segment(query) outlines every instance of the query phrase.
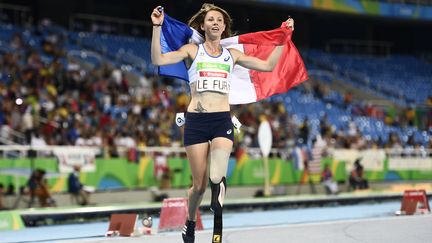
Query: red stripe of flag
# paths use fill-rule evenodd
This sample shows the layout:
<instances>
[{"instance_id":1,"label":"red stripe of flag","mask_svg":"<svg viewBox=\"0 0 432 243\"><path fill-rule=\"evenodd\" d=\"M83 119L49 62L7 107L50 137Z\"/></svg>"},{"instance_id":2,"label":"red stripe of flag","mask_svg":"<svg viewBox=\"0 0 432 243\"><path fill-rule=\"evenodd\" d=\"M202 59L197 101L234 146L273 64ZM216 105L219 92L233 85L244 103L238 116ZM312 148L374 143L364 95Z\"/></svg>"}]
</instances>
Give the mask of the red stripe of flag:
<instances>
[{"instance_id":1,"label":"red stripe of flag","mask_svg":"<svg viewBox=\"0 0 432 243\"><path fill-rule=\"evenodd\" d=\"M264 99L275 94L285 93L291 88L307 80L308 78L307 72L300 54L291 40L292 30L285 27L284 23L281 28L270 31L265 31L246 34L239 36L239 43L243 43L244 53L247 55L256 57L264 60L268 58L275 46L283 44L284 48L279 60L276 66L272 72L260 72L252 70L249 70L249 74L255 88L257 97L257 101ZM267 45L267 43L271 43L274 45ZM266 46L262 44L266 42Z\"/></svg>"}]
</instances>

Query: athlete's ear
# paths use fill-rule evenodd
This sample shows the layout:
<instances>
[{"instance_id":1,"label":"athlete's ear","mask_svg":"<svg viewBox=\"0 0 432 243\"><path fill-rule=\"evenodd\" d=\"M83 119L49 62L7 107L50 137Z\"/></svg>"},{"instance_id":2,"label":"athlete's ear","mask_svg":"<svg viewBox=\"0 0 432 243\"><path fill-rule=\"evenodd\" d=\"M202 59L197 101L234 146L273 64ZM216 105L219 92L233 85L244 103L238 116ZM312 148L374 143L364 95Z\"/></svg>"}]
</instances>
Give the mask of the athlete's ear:
<instances>
[{"instance_id":1,"label":"athlete's ear","mask_svg":"<svg viewBox=\"0 0 432 243\"><path fill-rule=\"evenodd\" d=\"M200 29L203 31L205 31L204 26L204 24L200 24Z\"/></svg>"}]
</instances>

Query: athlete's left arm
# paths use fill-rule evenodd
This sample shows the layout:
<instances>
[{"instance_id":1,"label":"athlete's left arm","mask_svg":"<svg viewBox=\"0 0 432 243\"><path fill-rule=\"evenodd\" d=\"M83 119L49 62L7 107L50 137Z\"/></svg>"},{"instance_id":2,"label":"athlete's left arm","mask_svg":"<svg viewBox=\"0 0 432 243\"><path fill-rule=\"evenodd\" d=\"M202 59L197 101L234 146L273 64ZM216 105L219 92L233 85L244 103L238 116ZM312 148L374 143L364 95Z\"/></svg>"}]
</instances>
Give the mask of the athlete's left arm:
<instances>
[{"instance_id":1,"label":"athlete's left arm","mask_svg":"<svg viewBox=\"0 0 432 243\"><path fill-rule=\"evenodd\" d=\"M235 49L230 49L234 59L234 62L246 68L254 70L259 71L265 72L272 71L276 65L283 50L283 46L276 46L270 55L267 59L268 60L262 60L258 58L250 56L247 55ZM292 28L294 31L294 21L291 17L286 21L287 23L287 28Z\"/></svg>"},{"instance_id":2,"label":"athlete's left arm","mask_svg":"<svg viewBox=\"0 0 432 243\"><path fill-rule=\"evenodd\" d=\"M249 56L241 52L236 49L230 49L231 52L233 56L235 63L246 68L258 71L264 72L268 72L273 70L277 63L282 52L283 48L283 46L276 46L266 61L255 57Z\"/></svg>"}]
</instances>

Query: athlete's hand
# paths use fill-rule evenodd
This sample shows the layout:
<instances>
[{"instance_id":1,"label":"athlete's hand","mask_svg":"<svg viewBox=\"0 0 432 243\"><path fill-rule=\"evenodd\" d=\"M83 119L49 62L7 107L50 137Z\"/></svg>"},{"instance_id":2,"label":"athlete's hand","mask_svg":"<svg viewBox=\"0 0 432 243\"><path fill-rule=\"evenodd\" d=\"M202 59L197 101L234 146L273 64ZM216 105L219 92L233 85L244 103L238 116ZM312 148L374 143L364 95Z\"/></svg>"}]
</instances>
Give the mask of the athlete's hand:
<instances>
[{"instance_id":1,"label":"athlete's hand","mask_svg":"<svg viewBox=\"0 0 432 243\"><path fill-rule=\"evenodd\" d=\"M294 19L290 17L286 20L287 28L291 28L294 32Z\"/></svg>"},{"instance_id":2,"label":"athlete's hand","mask_svg":"<svg viewBox=\"0 0 432 243\"><path fill-rule=\"evenodd\" d=\"M151 15L151 18L153 25L161 25L163 23L164 19L163 7L161 6L157 6L153 11Z\"/></svg>"}]
</instances>

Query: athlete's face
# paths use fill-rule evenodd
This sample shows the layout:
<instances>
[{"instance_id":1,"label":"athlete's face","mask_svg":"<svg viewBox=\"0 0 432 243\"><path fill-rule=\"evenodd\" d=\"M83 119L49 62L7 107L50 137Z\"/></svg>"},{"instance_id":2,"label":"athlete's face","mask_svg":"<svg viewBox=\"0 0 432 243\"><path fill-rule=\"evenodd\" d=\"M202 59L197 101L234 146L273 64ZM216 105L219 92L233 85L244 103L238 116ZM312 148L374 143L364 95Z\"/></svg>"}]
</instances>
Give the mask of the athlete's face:
<instances>
[{"instance_id":1,"label":"athlete's face","mask_svg":"<svg viewBox=\"0 0 432 243\"><path fill-rule=\"evenodd\" d=\"M223 32L225 29L225 25L223 15L219 11L211 10L206 15L204 19L204 23L201 26L201 28L207 35L212 36L221 36Z\"/></svg>"}]
</instances>

